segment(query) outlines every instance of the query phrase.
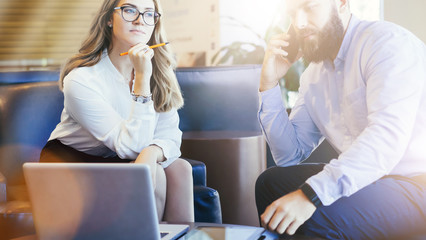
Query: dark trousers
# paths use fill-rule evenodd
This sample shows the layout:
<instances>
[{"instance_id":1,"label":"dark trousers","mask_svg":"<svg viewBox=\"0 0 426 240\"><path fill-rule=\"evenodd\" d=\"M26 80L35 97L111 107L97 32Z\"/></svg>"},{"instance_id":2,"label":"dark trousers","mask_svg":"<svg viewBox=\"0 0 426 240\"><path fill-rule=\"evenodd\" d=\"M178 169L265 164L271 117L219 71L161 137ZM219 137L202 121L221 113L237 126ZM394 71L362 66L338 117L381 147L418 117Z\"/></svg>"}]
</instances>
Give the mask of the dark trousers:
<instances>
[{"instance_id":1,"label":"dark trousers","mask_svg":"<svg viewBox=\"0 0 426 240\"><path fill-rule=\"evenodd\" d=\"M40 156L40 162L79 162L106 163L110 162L123 163L127 163L131 161L127 159L122 159L117 156L113 157L105 158L103 157L90 155L79 151L62 143L59 140L55 139L47 142L47 143L42 150Z\"/></svg>"},{"instance_id":2,"label":"dark trousers","mask_svg":"<svg viewBox=\"0 0 426 240\"><path fill-rule=\"evenodd\" d=\"M349 197L342 197L331 205L317 208L312 217L301 226L297 233L305 235L330 239L409 239L414 238L418 239L421 234L426 238L426 184L407 177L395 176L387 176L361 189ZM259 215L263 213L267 206L277 199L295 190L310 177L323 169L324 164L302 164L294 166L269 168L258 177L256 184L256 202Z\"/></svg>"}]
</instances>

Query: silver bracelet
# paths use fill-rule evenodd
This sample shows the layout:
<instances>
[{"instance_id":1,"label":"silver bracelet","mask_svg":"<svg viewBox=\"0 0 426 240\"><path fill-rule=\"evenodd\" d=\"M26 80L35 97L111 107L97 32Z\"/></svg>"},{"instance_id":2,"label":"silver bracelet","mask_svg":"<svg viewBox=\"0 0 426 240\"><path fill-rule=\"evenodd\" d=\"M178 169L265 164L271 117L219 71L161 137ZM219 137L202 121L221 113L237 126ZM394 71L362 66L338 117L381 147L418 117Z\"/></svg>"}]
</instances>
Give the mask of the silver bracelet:
<instances>
[{"instance_id":1,"label":"silver bracelet","mask_svg":"<svg viewBox=\"0 0 426 240\"><path fill-rule=\"evenodd\" d=\"M147 96L140 95L136 94L133 92L130 94L132 95L132 99L137 102L144 103L146 103L152 100L152 93L151 93Z\"/></svg>"}]
</instances>

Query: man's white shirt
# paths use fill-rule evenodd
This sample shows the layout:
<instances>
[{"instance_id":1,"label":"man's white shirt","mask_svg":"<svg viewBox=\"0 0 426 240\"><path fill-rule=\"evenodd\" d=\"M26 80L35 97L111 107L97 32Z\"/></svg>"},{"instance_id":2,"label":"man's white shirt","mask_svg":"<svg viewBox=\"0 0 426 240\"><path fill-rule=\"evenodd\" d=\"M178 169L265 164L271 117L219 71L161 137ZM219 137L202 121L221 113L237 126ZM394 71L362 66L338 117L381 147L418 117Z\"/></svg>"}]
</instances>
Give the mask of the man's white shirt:
<instances>
[{"instance_id":1,"label":"man's white shirt","mask_svg":"<svg viewBox=\"0 0 426 240\"><path fill-rule=\"evenodd\" d=\"M352 16L341 47L334 62L325 61L317 64L311 63L302 75L300 82L299 97L289 117L283 105L279 86L260 93L259 118L264 135L270 147L274 159L278 166L296 165L308 157L315 148L326 138L339 154L338 159L332 159L321 172L309 178L307 182L315 191L324 205L329 205L341 197L350 195L386 175L415 176L426 172L426 49L425 44L405 29L388 22L373 22L361 21Z\"/></svg>"}]
</instances>

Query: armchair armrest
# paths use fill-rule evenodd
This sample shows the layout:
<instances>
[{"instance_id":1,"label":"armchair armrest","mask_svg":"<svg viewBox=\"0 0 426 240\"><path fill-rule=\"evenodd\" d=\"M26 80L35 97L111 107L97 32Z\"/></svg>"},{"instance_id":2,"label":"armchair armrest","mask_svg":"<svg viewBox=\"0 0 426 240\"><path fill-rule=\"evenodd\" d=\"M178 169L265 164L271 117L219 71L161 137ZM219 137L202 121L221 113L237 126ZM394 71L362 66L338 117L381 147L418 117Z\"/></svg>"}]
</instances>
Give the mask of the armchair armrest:
<instances>
[{"instance_id":1,"label":"armchair armrest","mask_svg":"<svg viewBox=\"0 0 426 240\"><path fill-rule=\"evenodd\" d=\"M4 175L0 172L0 203L5 202L7 201L6 186L6 179Z\"/></svg>"},{"instance_id":2,"label":"armchair armrest","mask_svg":"<svg viewBox=\"0 0 426 240\"><path fill-rule=\"evenodd\" d=\"M192 168L193 177L193 181L195 186L199 185L200 186L206 186L206 167L204 163L200 161L186 158L181 158L187 161L191 164Z\"/></svg>"},{"instance_id":3,"label":"armchair armrest","mask_svg":"<svg viewBox=\"0 0 426 240\"><path fill-rule=\"evenodd\" d=\"M206 186L206 166L203 162L196 160L186 158L182 158L190 163L192 167L193 178L194 188L194 204L195 222L201 222L222 223L222 218L220 201L219 194L215 189L210 188Z\"/></svg>"}]
</instances>

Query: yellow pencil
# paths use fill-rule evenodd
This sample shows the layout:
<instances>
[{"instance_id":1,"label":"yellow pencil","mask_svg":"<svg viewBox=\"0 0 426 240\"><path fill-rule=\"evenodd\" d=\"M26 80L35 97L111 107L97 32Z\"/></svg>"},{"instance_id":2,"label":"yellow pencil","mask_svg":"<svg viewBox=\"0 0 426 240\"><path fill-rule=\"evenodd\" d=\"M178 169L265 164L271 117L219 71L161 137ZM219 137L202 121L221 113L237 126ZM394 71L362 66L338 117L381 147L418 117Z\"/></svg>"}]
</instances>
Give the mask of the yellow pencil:
<instances>
[{"instance_id":1,"label":"yellow pencil","mask_svg":"<svg viewBox=\"0 0 426 240\"><path fill-rule=\"evenodd\" d=\"M169 42L164 42L166 43L162 43L150 46L148 47L152 49L155 48L169 44ZM120 56L128 55L128 52L122 52L124 53L120 53Z\"/></svg>"}]
</instances>

